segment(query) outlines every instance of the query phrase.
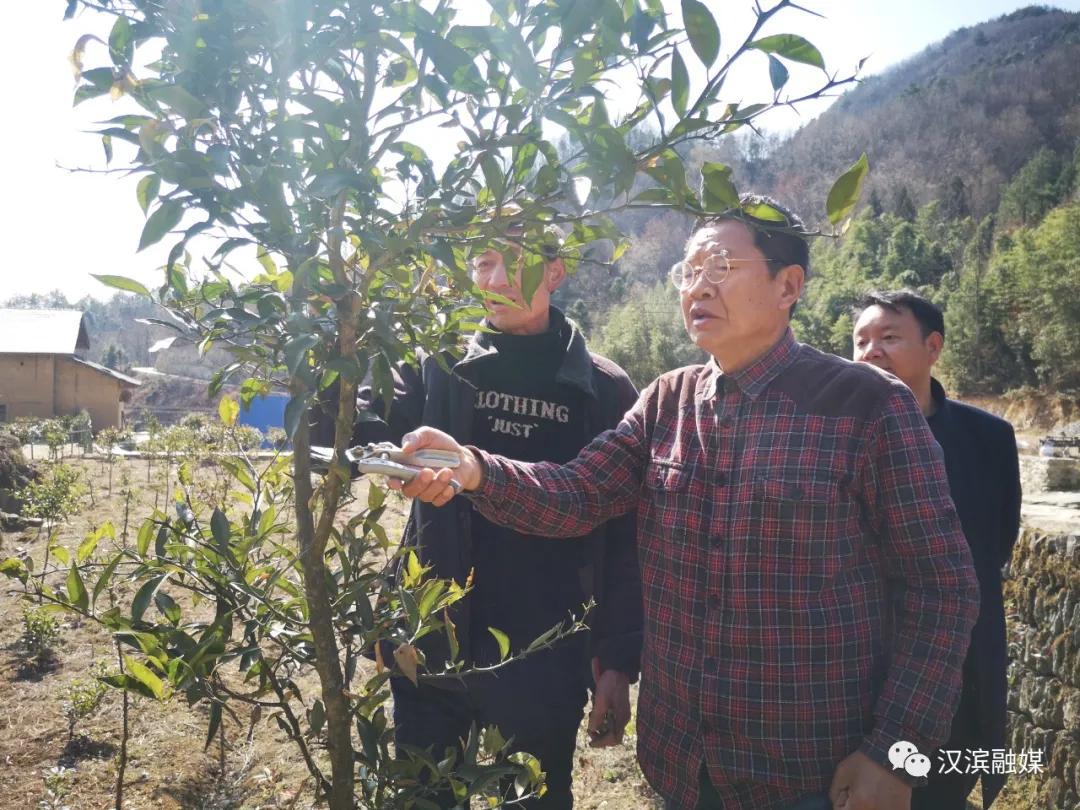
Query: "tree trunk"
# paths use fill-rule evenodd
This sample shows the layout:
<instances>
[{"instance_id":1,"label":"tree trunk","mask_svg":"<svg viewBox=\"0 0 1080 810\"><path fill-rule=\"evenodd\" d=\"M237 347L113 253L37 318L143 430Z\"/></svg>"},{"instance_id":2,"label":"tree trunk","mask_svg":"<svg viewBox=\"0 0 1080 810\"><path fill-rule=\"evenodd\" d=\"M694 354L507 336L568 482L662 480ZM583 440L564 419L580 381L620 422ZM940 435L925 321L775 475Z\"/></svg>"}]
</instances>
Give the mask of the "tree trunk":
<instances>
[{"instance_id":1,"label":"tree trunk","mask_svg":"<svg viewBox=\"0 0 1080 810\"><path fill-rule=\"evenodd\" d=\"M312 490L310 479L310 437L307 423L303 418L294 438L294 469L295 503L301 561L304 574L304 588L309 610L309 623L316 651L315 667L320 679L322 698L326 713L327 745L331 766L331 792L329 803L331 810L354 810L354 753L352 747L349 703L344 694L344 683L333 619L333 613L327 581L328 574L324 560L325 542L317 543L311 504ZM294 395L303 395L303 391L294 385Z\"/></svg>"}]
</instances>

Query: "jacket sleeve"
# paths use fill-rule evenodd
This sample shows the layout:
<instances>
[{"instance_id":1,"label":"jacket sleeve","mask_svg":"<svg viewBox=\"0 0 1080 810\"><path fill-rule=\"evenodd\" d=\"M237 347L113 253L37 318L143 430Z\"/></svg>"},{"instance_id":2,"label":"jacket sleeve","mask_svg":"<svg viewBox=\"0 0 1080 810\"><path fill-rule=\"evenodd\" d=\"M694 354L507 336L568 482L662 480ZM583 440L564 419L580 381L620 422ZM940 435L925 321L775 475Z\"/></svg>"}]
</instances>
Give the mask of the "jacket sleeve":
<instances>
[{"instance_id":1,"label":"jacket sleeve","mask_svg":"<svg viewBox=\"0 0 1080 810\"><path fill-rule=\"evenodd\" d=\"M1019 534L1021 515L1022 491L1020 478L1018 454L1014 430L1007 422L1000 438L1002 456L1001 471L1003 478L1002 516L1000 522L1001 537L998 547L999 553L998 568L1008 563Z\"/></svg>"},{"instance_id":2,"label":"jacket sleeve","mask_svg":"<svg viewBox=\"0 0 1080 810\"><path fill-rule=\"evenodd\" d=\"M605 522L629 513L636 507L649 457L649 433L647 399L651 390L646 390L616 428L600 434L581 450L576 458L564 465L547 462L530 463L512 460L472 447L484 471L479 487L466 495L480 512L491 521L515 530L555 538L576 537L587 534Z\"/></svg>"},{"instance_id":3,"label":"jacket sleeve","mask_svg":"<svg viewBox=\"0 0 1080 810\"><path fill-rule=\"evenodd\" d=\"M592 633L593 655L598 658L601 672L611 669L621 672L634 682L639 674L642 643L643 607L636 541L636 512L632 512L607 522L604 528L604 544L602 565L598 578L598 605ZM615 402L608 404L608 410L613 412L612 425L617 424L622 415L632 407L637 398L637 392L627 376L616 379Z\"/></svg>"},{"instance_id":4,"label":"jacket sleeve","mask_svg":"<svg viewBox=\"0 0 1080 810\"><path fill-rule=\"evenodd\" d=\"M875 727L864 739L860 750L891 771L887 753L892 745L902 740L914 743L921 752L931 751L946 740L960 694L962 667L979 607L979 590L971 555L950 495L941 451L909 390L898 382L887 396L869 437L863 493L881 548L882 563L890 585L892 613L889 666L874 707Z\"/></svg>"}]
</instances>

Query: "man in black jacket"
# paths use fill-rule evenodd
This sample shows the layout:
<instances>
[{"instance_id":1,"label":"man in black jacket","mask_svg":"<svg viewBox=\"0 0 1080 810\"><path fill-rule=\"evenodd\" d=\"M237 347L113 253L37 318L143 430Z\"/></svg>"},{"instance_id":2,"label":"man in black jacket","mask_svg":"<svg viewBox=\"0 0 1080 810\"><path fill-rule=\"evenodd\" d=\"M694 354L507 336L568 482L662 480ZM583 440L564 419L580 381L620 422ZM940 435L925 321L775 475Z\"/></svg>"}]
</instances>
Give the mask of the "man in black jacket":
<instances>
[{"instance_id":1,"label":"man in black jacket","mask_svg":"<svg viewBox=\"0 0 1080 810\"><path fill-rule=\"evenodd\" d=\"M463 687L411 683L403 678L392 679L397 744L433 749L438 756L468 736L470 725L496 725L515 748L537 755L546 774L547 793L525 805L532 810L568 810L573 804L571 777L576 736L584 712L591 663L594 698L589 724L596 745L617 744L630 715L628 688L639 670L642 612L633 518L614 520L576 541L573 555L550 541L495 526L462 499L441 508L415 501L404 538L437 576L463 583L472 576L473 589L453 616L463 659L482 666L499 661L498 642L488 629L493 627L507 634L515 651L580 609L591 598L597 602L589 636L577 635L486 676L470 676ZM432 357L424 357L418 368L404 364L395 369L395 395L385 419L358 422L354 442L394 441L421 425L438 427L462 441L522 460L567 462L597 434L616 425L636 399L636 390L621 367L588 351L583 336L549 300L567 273L548 234L542 280L530 301L524 297L521 233L510 231L506 242L472 258L472 273L478 287L499 297L486 301L490 331L475 334L460 361L449 357L450 373ZM428 668L438 672L448 653L442 633L428 635L422 642ZM360 410L380 412L369 391L360 391Z\"/></svg>"},{"instance_id":2,"label":"man in black jacket","mask_svg":"<svg viewBox=\"0 0 1080 810\"><path fill-rule=\"evenodd\" d=\"M980 774L974 771L968 751L1003 749L1006 743L1007 652L1000 568L1008 561L1019 530L1021 498L1017 449L1012 425L996 416L947 398L941 385L930 375L943 347L945 329L941 310L920 295L904 290L896 292L872 292L862 298L855 309L854 359L872 364L895 375L913 391L943 452L952 497L973 556L981 591L981 605L965 664L961 700L944 750L961 753L936 756L927 787L913 790L912 810L962 810ZM1004 784L1005 775L982 772L983 807L987 809Z\"/></svg>"}]
</instances>

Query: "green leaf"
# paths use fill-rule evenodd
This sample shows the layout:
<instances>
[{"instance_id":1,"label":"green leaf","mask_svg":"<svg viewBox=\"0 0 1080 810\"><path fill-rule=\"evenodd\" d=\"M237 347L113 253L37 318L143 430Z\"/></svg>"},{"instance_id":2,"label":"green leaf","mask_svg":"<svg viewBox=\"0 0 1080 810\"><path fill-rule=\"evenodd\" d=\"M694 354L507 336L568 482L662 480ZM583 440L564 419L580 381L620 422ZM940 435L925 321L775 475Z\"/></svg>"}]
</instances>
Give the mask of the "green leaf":
<instances>
[{"instance_id":1,"label":"green leaf","mask_svg":"<svg viewBox=\"0 0 1080 810\"><path fill-rule=\"evenodd\" d=\"M686 34L695 53L707 68L712 66L718 56L720 44L720 32L714 17L705 5L697 0L682 0L682 15Z\"/></svg>"},{"instance_id":2,"label":"green leaf","mask_svg":"<svg viewBox=\"0 0 1080 810\"><path fill-rule=\"evenodd\" d=\"M94 587L92 595L92 603L95 604L101 593L106 589L123 557L123 553L117 553L107 565Z\"/></svg>"},{"instance_id":3,"label":"green leaf","mask_svg":"<svg viewBox=\"0 0 1080 810\"><path fill-rule=\"evenodd\" d=\"M747 47L779 56L792 61L810 65L823 69L825 65L821 54L815 46L803 37L793 34L777 34L754 41Z\"/></svg>"},{"instance_id":4,"label":"green leaf","mask_svg":"<svg viewBox=\"0 0 1080 810\"><path fill-rule=\"evenodd\" d=\"M115 530L111 522L106 522L96 531L87 536L77 549L76 556L77 563L82 564L93 554L102 539L107 536L115 540Z\"/></svg>"},{"instance_id":5,"label":"green leaf","mask_svg":"<svg viewBox=\"0 0 1080 810\"><path fill-rule=\"evenodd\" d=\"M123 276L91 274L94 279L107 286L117 289L148 297L150 296L149 290L142 284L132 279Z\"/></svg>"},{"instance_id":6,"label":"green leaf","mask_svg":"<svg viewBox=\"0 0 1080 810\"><path fill-rule=\"evenodd\" d=\"M423 574L423 570L416 552L410 549L406 555L405 576L403 581L404 587L411 588L417 586L421 580Z\"/></svg>"},{"instance_id":7,"label":"green leaf","mask_svg":"<svg viewBox=\"0 0 1080 810\"><path fill-rule=\"evenodd\" d=\"M786 83L789 77L789 73L786 67L772 54L768 54L770 80L774 91L779 91Z\"/></svg>"},{"instance_id":8,"label":"green leaf","mask_svg":"<svg viewBox=\"0 0 1080 810\"><path fill-rule=\"evenodd\" d=\"M718 212L739 206L739 198L737 190L731 180L731 167L718 163L705 163L702 167L702 204L706 211Z\"/></svg>"},{"instance_id":9,"label":"green leaf","mask_svg":"<svg viewBox=\"0 0 1080 810\"><path fill-rule=\"evenodd\" d=\"M673 200L673 196L671 190L661 187L647 188L634 198L634 203L653 203L670 204Z\"/></svg>"},{"instance_id":10,"label":"green leaf","mask_svg":"<svg viewBox=\"0 0 1080 810\"><path fill-rule=\"evenodd\" d=\"M485 85L477 67L469 53L435 34L427 31L417 31L416 40L423 52L429 56L437 71L452 88L469 93L483 92Z\"/></svg>"},{"instance_id":11,"label":"green leaf","mask_svg":"<svg viewBox=\"0 0 1080 810\"><path fill-rule=\"evenodd\" d=\"M155 100L171 108L189 121L205 117L206 105L183 87L178 85L165 85L155 87L148 91L148 95Z\"/></svg>"},{"instance_id":12,"label":"green leaf","mask_svg":"<svg viewBox=\"0 0 1080 810\"><path fill-rule=\"evenodd\" d=\"M181 617L181 609L174 599L167 593L160 591L154 595L154 602L159 611L174 625L178 624Z\"/></svg>"},{"instance_id":13,"label":"green leaf","mask_svg":"<svg viewBox=\"0 0 1080 810\"><path fill-rule=\"evenodd\" d=\"M460 651L460 647L456 632L456 626L450 618L449 611L444 609L444 623L447 636L450 656L449 659L451 663L456 662Z\"/></svg>"},{"instance_id":14,"label":"green leaf","mask_svg":"<svg viewBox=\"0 0 1080 810\"><path fill-rule=\"evenodd\" d=\"M137 538L137 552L140 557L146 556L155 530L155 524L153 520L147 519L140 528Z\"/></svg>"},{"instance_id":15,"label":"green leaf","mask_svg":"<svg viewBox=\"0 0 1080 810\"><path fill-rule=\"evenodd\" d=\"M324 703L320 700L316 700L313 705L309 713L309 723L312 735L319 735L325 722L326 717Z\"/></svg>"},{"instance_id":16,"label":"green leaf","mask_svg":"<svg viewBox=\"0 0 1080 810\"><path fill-rule=\"evenodd\" d=\"M355 173L341 170L333 170L316 175L308 187L308 192L313 196L327 199L333 197L342 191L358 183L358 178Z\"/></svg>"},{"instance_id":17,"label":"green leaf","mask_svg":"<svg viewBox=\"0 0 1080 810\"><path fill-rule=\"evenodd\" d=\"M278 272L278 268L272 257L261 244L257 250L256 258L270 276L275 276Z\"/></svg>"},{"instance_id":18,"label":"green leaf","mask_svg":"<svg viewBox=\"0 0 1080 810\"><path fill-rule=\"evenodd\" d=\"M588 30L599 16L597 7L601 4L596 0L584 0L580 2L565 2L560 4L564 10L560 22L561 34L560 43L562 47L573 46L574 41Z\"/></svg>"},{"instance_id":19,"label":"green leaf","mask_svg":"<svg viewBox=\"0 0 1080 810\"><path fill-rule=\"evenodd\" d=\"M132 602L132 621L136 622L140 621L158 589L166 579L166 575L158 575L149 580L140 588Z\"/></svg>"},{"instance_id":20,"label":"green leaf","mask_svg":"<svg viewBox=\"0 0 1080 810\"><path fill-rule=\"evenodd\" d=\"M673 108L680 118L686 115L689 96L689 77L685 63L677 49L675 49L672 56L671 79L671 97Z\"/></svg>"},{"instance_id":21,"label":"green leaf","mask_svg":"<svg viewBox=\"0 0 1080 810\"><path fill-rule=\"evenodd\" d=\"M240 405L232 396L222 396L218 405L218 413L222 423L228 427L232 427L236 424L240 410Z\"/></svg>"},{"instance_id":22,"label":"green leaf","mask_svg":"<svg viewBox=\"0 0 1080 810\"><path fill-rule=\"evenodd\" d=\"M29 577L29 572L23 562L19 558L9 557L0 562L0 573L10 578L19 579L21 582L25 583Z\"/></svg>"},{"instance_id":23,"label":"green leaf","mask_svg":"<svg viewBox=\"0 0 1080 810\"><path fill-rule=\"evenodd\" d=\"M506 185L505 178L502 166L498 159L490 153L483 155L480 161L482 171L487 188L491 190L498 202L502 200Z\"/></svg>"},{"instance_id":24,"label":"green leaf","mask_svg":"<svg viewBox=\"0 0 1080 810\"><path fill-rule=\"evenodd\" d=\"M863 183L869 170L867 154L863 153L857 162L839 177L833 185L828 194L826 204L826 212L829 220L834 226L851 214L860 197Z\"/></svg>"},{"instance_id":25,"label":"green leaf","mask_svg":"<svg viewBox=\"0 0 1080 810\"><path fill-rule=\"evenodd\" d=\"M217 543L223 548L227 546L232 533L229 521L225 513L219 509L215 509L211 518L211 529L212 535Z\"/></svg>"},{"instance_id":26,"label":"green leaf","mask_svg":"<svg viewBox=\"0 0 1080 810\"><path fill-rule=\"evenodd\" d=\"M419 612L422 619L427 618L431 613L438 600L446 588L446 583L437 580L427 582L424 590L418 605Z\"/></svg>"},{"instance_id":27,"label":"green leaf","mask_svg":"<svg viewBox=\"0 0 1080 810\"><path fill-rule=\"evenodd\" d=\"M138 251L157 243L168 233L179 224L183 216L184 208L182 204L174 200L169 200L162 203L148 219L141 234Z\"/></svg>"},{"instance_id":28,"label":"green leaf","mask_svg":"<svg viewBox=\"0 0 1080 810\"><path fill-rule=\"evenodd\" d=\"M161 180L160 176L155 174L151 174L142 178L138 184L137 189L137 198L144 215L148 212L149 207L152 201L156 199L160 190Z\"/></svg>"},{"instance_id":29,"label":"green leaf","mask_svg":"<svg viewBox=\"0 0 1080 810\"><path fill-rule=\"evenodd\" d=\"M308 351L318 345L320 341L318 335L306 334L289 340L284 347L286 366L290 375L295 377L302 364L306 363Z\"/></svg>"},{"instance_id":30,"label":"green leaf","mask_svg":"<svg viewBox=\"0 0 1080 810\"><path fill-rule=\"evenodd\" d=\"M498 644L500 653L500 660L504 660L508 657L510 649L510 641L508 636L500 630L489 626L488 630L496 640Z\"/></svg>"},{"instance_id":31,"label":"green leaf","mask_svg":"<svg viewBox=\"0 0 1080 810\"><path fill-rule=\"evenodd\" d=\"M290 440L294 439L297 430L301 419L307 412L312 396L311 394L305 394L291 397L286 406L284 417L284 428Z\"/></svg>"},{"instance_id":32,"label":"green leaf","mask_svg":"<svg viewBox=\"0 0 1080 810\"><path fill-rule=\"evenodd\" d=\"M204 751L208 749L219 729L222 718L222 705L216 701L211 703L209 711L209 720L208 731L204 747Z\"/></svg>"},{"instance_id":33,"label":"green leaf","mask_svg":"<svg viewBox=\"0 0 1080 810\"><path fill-rule=\"evenodd\" d=\"M158 700L163 700L165 696L165 686L161 679L142 663L127 656L124 656L125 666L128 674L137 681L145 686Z\"/></svg>"},{"instance_id":34,"label":"green leaf","mask_svg":"<svg viewBox=\"0 0 1080 810\"><path fill-rule=\"evenodd\" d=\"M111 30L108 43L111 58L114 65L121 67L130 64L133 54L134 28L126 16L119 15Z\"/></svg>"},{"instance_id":35,"label":"green leaf","mask_svg":"<svg viewBox=\"0 0 1080 810\"><path fill-rule=\"evenodd\" d=\"M769 222L777 222L783 224L788 224L787 217L780 211L774 207L766 203L754 203L743 206L742 209L746 214L757 219Z\"/></svg>"},{"instance_id":36,"label":"green leaf","mask_svg":"<svg viewBox=\"0 0 1080 810\"><path fill-rule=\"evenodd\" d=\"M68 601L84 612L89 606L89 596L77 566L73 565L69 570L67 581Z\"/></svg>"}]
</instances>

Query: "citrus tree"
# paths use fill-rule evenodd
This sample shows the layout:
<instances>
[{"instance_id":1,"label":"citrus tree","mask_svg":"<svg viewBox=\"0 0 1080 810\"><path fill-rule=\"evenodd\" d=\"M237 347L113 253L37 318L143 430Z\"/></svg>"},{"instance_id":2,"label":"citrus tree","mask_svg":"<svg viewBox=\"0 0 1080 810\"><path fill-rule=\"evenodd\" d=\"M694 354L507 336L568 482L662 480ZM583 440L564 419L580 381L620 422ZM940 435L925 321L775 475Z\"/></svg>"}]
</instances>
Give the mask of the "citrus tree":
<instances>
[{"instance_id":1,"label":"citrus tree","mask_svg":"<svg viewBox=\"0 0 1080 810\"><path fill-rule=\"evenodd\" d=\"M248 700L272 716L298 745L330 807L424 806L423 783L442 778L461 796L488 791L516 775L518 796L536 787L536 761L501 759L502 741L492 733L469 742L465 762L391 760L383 704L390 669L413 679L456 676L460 662L449 673L427 672L412 643L428 632L444 632L456 648L450 607L464 595L462 584L432 581L413 556L403 557L395 580L372 568L370 551L389 547L380 520L385 504L377 487L358 517L337 519L350 482L344 455L354 431L357 384L366 379L389 406L393 364L426 353L452 352L482 316L468 271L469 256L505 236L509 217L522 226L520 271L527 297L538 287L555 223L569 234L558 249L571 268L597 239L613 242L615 259L624 245L608 214L624 208L678 208L700 214L739 206L738 194L727 166L706 164L702 189L689 188L679 146L738 130L774 106L817 97L850 80L827 73L819 50L796 33L762 35L763 26L794 7L789 0L758 8L753 27L723 55L716 17L700 0L681 0L681 15L669 20L660 0L221 0L69 0L66 13L112 17L108 40L79 36L73 57L80 76L75 102L111 95L129 108L99 128L106 156L139 177L134 193L147 216L138 247L169 240L171 248L160 286L152 290L129 278L98 276L107 285L154 298L170 315L157 321L204 350L222 346L232 358L210 386L238 385L240 404L279 388L289 395L284 421L292 452L264 470L238 459L231 470L248 504L243 516L197 503L182 480L176 518L162 510L144 522L136 548L118 552L102 571L75 564L52 598L104 621L133 651L117 684L160 698L177 691L211 704L209 739L237 700ZM322 394L333 414L334 464L314 484L309 463L313 406ZM725 103L722 92L734 64L757 58L773 89L755 103ZM863 159L833 188L827 212L835 225L851 211L866 164ZM139 585L131 610L95 611L107 578L123 574ZM355 682L356 651L388 639L396 654L366 683ZM815 86L795 99L785 95L790 66L808 71ZM212 623L187 613L176 589L214 606ZM312 666L319 676L319 695L301 695L292 675ZM225 665L236 665L246 688L226 683ZM286 496L296 519L280 521ZM753 213L768 220L775 213L760 205Z\"/></svg>"}]
</instances>

